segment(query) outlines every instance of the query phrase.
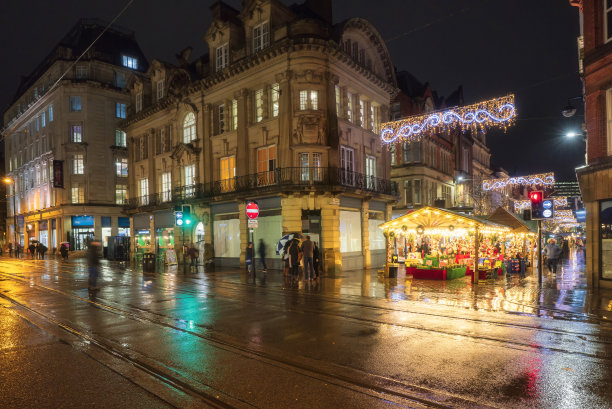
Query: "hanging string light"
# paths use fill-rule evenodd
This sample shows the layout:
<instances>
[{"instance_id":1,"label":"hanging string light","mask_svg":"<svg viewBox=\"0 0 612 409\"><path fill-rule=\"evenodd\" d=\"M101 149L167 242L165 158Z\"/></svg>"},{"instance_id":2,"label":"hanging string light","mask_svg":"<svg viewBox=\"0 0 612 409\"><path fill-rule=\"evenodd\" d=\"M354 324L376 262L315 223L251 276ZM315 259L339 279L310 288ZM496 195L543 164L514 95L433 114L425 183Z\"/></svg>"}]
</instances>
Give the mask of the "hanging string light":
<instances>
[{"instance_id":1,"label":"hanging string light","mask_svg":"<svg viewBox=\"0 0 612 409\"><path fill-rule=\"evenodd\" d=\"M524 209L529 209L531 206L531 200L518 200L514 202L514 212L517 213ZM566 207L568 204L567 197L554 197L553 202L554 208L559 208Z\"/></svg>"},{"instance_id":2,"label":"hanging string light","mask_svg":"<svg viewBox=\"0 0 612 409\"><path fill-rule=\"evenodd\" d=\"M555 184L554 172L549 172L547 173L537 174L525 176L499 179L491 179L483 180L482 185L482 189L486 191L493 190L501 190L510 185L536 186L538 185L547 186L551 186Z\"/></svg>"},{"instance_id":3,"label":"hanging string light","mask_svg":"<svg viewBox=\"0 0 612 409\"><path fill-rule=\"evenodd\" d=\"M420 141L423 137L453 128L459 128L465 131L469 129L484 132L492 128L500 128L505 130L514 123L516 116L516 109L514 103L514 95L510 95L477 103L470 105L451 108L446 110L408 117L400 120L382 124L381 138L382 142L388 144L399 142L409 142Z\"/></svg>"}]
</instances>

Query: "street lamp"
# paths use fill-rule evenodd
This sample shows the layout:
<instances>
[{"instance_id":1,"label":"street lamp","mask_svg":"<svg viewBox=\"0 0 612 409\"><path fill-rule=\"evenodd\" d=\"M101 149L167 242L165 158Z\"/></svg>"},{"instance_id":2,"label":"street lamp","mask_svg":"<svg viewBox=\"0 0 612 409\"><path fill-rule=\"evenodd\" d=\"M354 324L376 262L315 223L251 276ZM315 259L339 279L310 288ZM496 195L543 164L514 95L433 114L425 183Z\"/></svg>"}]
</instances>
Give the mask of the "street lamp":
<instances>
[{"instance_id":1,"label":"street lamp","mask_svg":"<svg viewBox=\"0 0 612 409\"><path fill-rule=\"evenodd\" d=\"M3 182L7 185L13 185L13 195L12 193L13 201L13 205L14 227L14 243L15 251L16 251L18 243L17 242L17 231L18 227L17 223L16 206L16 198L15 200L16 193L15 184L13 179L6 177L4 179L3 177Z\"/></svg>"}]
</instances>

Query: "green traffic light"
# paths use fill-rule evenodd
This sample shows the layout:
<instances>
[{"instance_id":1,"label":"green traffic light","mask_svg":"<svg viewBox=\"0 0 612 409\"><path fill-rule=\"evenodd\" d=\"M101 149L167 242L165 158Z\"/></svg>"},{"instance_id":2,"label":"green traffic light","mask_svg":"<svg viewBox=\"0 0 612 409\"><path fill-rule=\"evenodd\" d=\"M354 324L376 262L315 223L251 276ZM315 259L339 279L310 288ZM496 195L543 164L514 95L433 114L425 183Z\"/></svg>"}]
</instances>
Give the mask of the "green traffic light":
<instances>
[{"instance_id":1,"label":"green traffic light","mask_svg":"<svg viewBox=\"0 0 612 409\"><path fill-rule=\"evenodd\" d=\"M191 220L189 219L185 219L185 224L187 224L187 225L191 224Z\"/></svg>"}]
</instances>

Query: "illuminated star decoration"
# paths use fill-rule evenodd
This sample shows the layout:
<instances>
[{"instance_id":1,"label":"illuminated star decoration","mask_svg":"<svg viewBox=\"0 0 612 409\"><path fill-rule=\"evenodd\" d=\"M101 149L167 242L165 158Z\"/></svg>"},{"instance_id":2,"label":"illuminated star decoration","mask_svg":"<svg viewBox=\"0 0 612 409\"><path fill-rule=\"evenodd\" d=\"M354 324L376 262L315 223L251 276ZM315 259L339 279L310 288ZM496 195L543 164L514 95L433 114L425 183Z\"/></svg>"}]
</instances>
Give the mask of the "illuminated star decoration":
<instances>
[{"instance_id":1,"label":"illuminated star decoration","mask_svg":"<svg viewBox=\"0 0 612 409\"><path fill-rule=\"evenodd\" d=\"M546 173L517 177L498 179L489 179L483 181L482 188L485 191L502 189L510 185L514 185L537 186L535 185L552 186L555 182L554 173L550 172Z\"/></svg>"},{"instance_id":2,"label":"illuminated star decoration","mask_svg":"<svg viewBox=\"0 0 612 409\"><path fill-rule=\"evenodd\" d=\"M514 212L517 213L524 209L529 209L531 206L531 200L518 200L514 202ZM554 208L560 208L568 206L567 197L554 197L553 200Z\"/></svg>"},{"instance_id":3,"label":"illuminated star decoration","mask_svg":"<svg viewBox=\"0 0 612 409\"><path fill-rule=\"evenodd\" d=\"M470 105L457 107L441 111L412 116L396 121L384 123L381 128L381 142L388 144L399 142L408 142L419 141L425 136L454 128L460 128L464 131L471 129L479 130L483 132L492 128L500 128L505 130L514 123L516 116L516 111L514 103L514 95L511 94L503 97L489 100Z\"/></svg>"}]
</instances>

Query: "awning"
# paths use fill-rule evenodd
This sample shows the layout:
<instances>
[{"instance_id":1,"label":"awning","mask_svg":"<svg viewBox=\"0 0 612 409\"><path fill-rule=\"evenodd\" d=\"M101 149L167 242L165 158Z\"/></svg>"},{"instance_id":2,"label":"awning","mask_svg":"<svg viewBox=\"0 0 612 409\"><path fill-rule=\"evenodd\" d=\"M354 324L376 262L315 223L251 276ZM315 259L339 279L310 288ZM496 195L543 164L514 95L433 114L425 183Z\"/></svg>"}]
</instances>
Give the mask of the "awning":
<instances>
[{"instance_id":1,"label":"awning","mask_svg":"<svg viewBox=\"0 0 612 409\"><path fill-rule=\"evenodd\" d=\"M444 209L427 206L411 212L380 225L379 228L383 229L386 233L392 231L396 234L403 234L412 233L422 229L422 233L427 234L441 234L455 232L458 230L465 230L469 231L478 228L480 233L503 234L511 232L511 228L507 226L491 221L476 218Z\"/></svg>"}]
</instances>

